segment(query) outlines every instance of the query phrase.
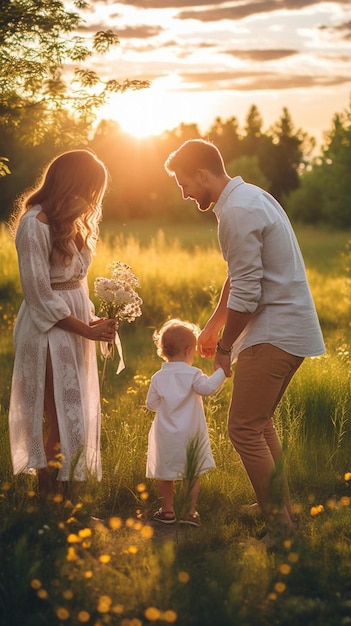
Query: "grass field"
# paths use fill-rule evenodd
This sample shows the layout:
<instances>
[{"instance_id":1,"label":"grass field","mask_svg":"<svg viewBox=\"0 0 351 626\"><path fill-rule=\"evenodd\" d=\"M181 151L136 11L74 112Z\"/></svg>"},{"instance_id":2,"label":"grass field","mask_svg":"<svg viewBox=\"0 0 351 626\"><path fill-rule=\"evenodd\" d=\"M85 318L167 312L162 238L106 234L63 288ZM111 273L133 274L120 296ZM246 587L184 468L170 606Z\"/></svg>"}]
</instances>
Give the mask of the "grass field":
<instances>
[{"instance_id":1,"label":"grass field","mask_svg":"<svg viewBox=\"0 0 351 626\"><path fill-rule=\"evenodd\" d=\"M120 333L127 368L116 377L115 364L110 362L102 397L103 415L102 443L103 479L100 485L89 479L79 501L61 510L59 502L44 512L38 507L36 482L32 476L12 476L8 442L7 417L13 356L12 329L21 296L14 246L3 227L0 233L0 373L1 395L0 420L0 618L3 626L86 625L146 626L151 623L184 626L343 626L351 623L351 509L350 406L351 343L350 256L346 246L351 233L297 228L297 234L302 248L327 347L326 355L305 361L276 412L276 424L286 450L285 455L299 529L297 536L270 554L256 541L265 524L260 516L245 516L240 506L253 501L253 493L239 459L229 443L226 431L226 417L232 382L227 380L219 395L204 401L216 469L203 477L199 505L203 527L185 531L177 523L164 533L151 522L151 514L159 505L156 484L145 479L147 435L153 417L143 405L150 376L162 365L152 343L152 331L169 317L180 316L202 325L211 311L224 278L225 266L218 250L215 224L209 219L202 223L195 221L187 225L144 223L102 225L99 247L89 276L91 288L96 275L106 275L106 265L114 259L129 263L140 280L144 315L131 325L121 324ZM176 504L179 509L184 495L179 484L176 491ZM212 363L198 359L197 364L210 373ZM91 528L91 515L106 521Z\"/></svg>"}]
</instances>

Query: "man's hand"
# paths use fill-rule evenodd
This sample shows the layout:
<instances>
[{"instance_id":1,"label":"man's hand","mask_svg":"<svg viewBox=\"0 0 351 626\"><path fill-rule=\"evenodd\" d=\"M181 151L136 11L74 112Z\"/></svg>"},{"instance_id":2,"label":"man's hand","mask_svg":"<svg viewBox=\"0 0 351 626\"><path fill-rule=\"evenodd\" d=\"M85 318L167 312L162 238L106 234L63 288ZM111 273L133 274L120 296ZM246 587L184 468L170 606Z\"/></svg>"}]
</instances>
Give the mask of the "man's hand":
<instances>
[{"instance_id":1,"label":"man's hand","mask_svg":"<svg viewBox=\"0 0 351 626\"><path fill-rule=\"evenodd\" d=\"M231 377L232 375L231 362L231 355L224 355L217 352L216 353L214 363L214 370L217 370L220 366L223 369L227 377Z\"/></svg>"},{"instance_id":2,"label":"man's hand","mask_svg":"<svg viewBox=\"0 0 351 626\"><path fill-rule=\"evenodd\" d=\"M210 330L205 327L200 334L198 338L197 345L197 350L199 354L203 357L208 358L213 358L216 352L216 347L218 339L218 333Z\"/></svg>"}]
</instances>

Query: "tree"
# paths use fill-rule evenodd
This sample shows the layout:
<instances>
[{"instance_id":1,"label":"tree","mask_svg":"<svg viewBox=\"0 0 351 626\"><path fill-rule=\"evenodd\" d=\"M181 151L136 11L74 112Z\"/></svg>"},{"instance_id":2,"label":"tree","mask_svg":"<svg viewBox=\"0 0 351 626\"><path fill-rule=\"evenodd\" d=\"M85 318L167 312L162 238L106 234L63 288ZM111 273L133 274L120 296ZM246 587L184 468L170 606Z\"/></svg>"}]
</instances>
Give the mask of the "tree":
<instances>
[{"instance_id":1,"label":"tree","mask_svg":"<svg viewBox=\"0 0 351 626\"><path fill-rule=\"evenodd\" d=\"M257 156L243 156L229 162L227 169L228 174L232 177L239 175L247 182L258 186L268 190L269 188L269 181L265 177L259 165L258 158Z\"/></svg>"},{"instance_id":2,"label":"tree","mask_svg":"<svg viewBox=\"0 0 351 626\"><path fill-rule=\"evenodd\" d=\"M325 134L325 140L321 156L314 161L311 166L301 177L301 187L290 196L286 204L287 210L291 216L304 222L315 223L321 222L340 228L351 228L351 179L350 175L351 167L351 98L350 107L341 113L334 114L332 130Z\"/></svg>"},{"instance_id":3,"label":"tree","mask_svg":"<svg viewBox=\"0 0 351 626\"><path fill-rule=\"evenodd\" d=\"M320 165L315 165L312 169L308 170L302 175L301 180L300 187L294 191L285 199L284 206L290 218L295 221L306 224L317 225L325 222L323 206L324 204L324 195L322 183L322 179L323 173Z\"/></svg>"},{"instance_id":4,"label":"tree","mask_svg":"<svg viewBox=\"0 0 351 626\"><path fill-rule=\"evenodd\" d=\"M271 128L267 134L260 143L258 150L258 155L260 164L262 171L270 181L270 191L276 198L281 200L284 196L288 196L293 190L298 188L300 183L299 176L300 167L305 163L305 159L310 155L315 143L314 139L310 137L300 129L295 129L291 116L287 108L283 107L283 112L280 118Z\"/></svg>"},{"instance_id":5,"label":"tree","mask_svg":"<svg viewBox=\"0 0 351 626\"><path fill-rule=\"evenodd\" d=\"M242 150L244 155L251 156L257 154L258 148L259 143L262 136L262 132L263 120L261 115L256 105L252 105L250 108L246 117L244 131L245 129L245 134L242 141Z\"/></svg>"},{"instance_id":6,"label":"tree","mask_svg":"<svg viewBox=\"0 0 351 626\"><path fill-rule=\"evenodd\" d=\"M208 132L207 137L211 141L218 147L223 157L225 163L230 162L233 158L237 158L241 155L240 146L240 137L238 128L238 122L236 117L233 116L224 121L219 117L217 117Z\"/></svg>"},{"instance_id":7,"label":"tree","mask_svg":"<svg viewBox=\"0 0 351 626\"><path fill-rule=\"evenodd\" d=\"M65 0L0 0L0 125L21 126L23 120L29 117L36 119L30 131L30 138L23 131L23 139L33 145L39 144L49 129L59 143L67 134L67 111L71 121L70 133L81 138L81 121L87 127L93 122L97 108L104 104L112 92L122 92L128 89L139 89L149 86L148 81L131 80L127 79L121 82L113 78L104 80L85 64L94 55L103 54L112 46L118 44L118 36L111 30L99 31L90 39L82 14L90 5L84 0L71 0L76 11L67 10ZM0 172L6 173L4 166ZM62 134L63 126L66 134Z\"/></svg>"},{"instance_id":8,"label":"tree","mask_svg":"<svg viewBox=\"0 0 351 626\"><path fill-rule=\"evenodd\" d=\"M340 113L336 114L333 119L333 126L330 132L326 136L326 142L322 149L322 163L323 177L322 182L325 196L324 209L324 214L326 219L341 227L351 227L351 178L350 174L351 170L351 97L349 108Z\"/></svg>"}]
</instances>

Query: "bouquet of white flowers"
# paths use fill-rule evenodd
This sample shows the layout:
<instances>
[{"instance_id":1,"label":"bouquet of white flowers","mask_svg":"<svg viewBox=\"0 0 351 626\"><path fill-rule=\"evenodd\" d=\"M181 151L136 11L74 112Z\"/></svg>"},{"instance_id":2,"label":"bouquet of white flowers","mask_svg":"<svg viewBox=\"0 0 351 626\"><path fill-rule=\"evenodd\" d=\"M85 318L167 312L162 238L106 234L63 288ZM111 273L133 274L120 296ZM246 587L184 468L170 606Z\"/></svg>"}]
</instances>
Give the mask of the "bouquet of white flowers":
<instances>
[{"instance_id":1,"label":"bouquet of white flowers","mask_svg":"<svg viewBox=\"0 0 351 626\"><path fill-rule=\"evenodd\" d=\"M135 288L140 287L138 278L133 274L129 265L119 261L114 261L106 267L111 270L111 278L97 277L94 283L94 292L100 301L100 307L99 312L101 316L122 321L133 322L138 317L142 315L141 307L142 301ZM125 367L123 357L121 344L117 331L114 344L108 344L102 341L100 345L104 363L101 386L103 385L105 379L106 365L108 359L113 359L115 346L116 347L120 358L117 370L117 374Z\"/></svg>"}]
</instances>

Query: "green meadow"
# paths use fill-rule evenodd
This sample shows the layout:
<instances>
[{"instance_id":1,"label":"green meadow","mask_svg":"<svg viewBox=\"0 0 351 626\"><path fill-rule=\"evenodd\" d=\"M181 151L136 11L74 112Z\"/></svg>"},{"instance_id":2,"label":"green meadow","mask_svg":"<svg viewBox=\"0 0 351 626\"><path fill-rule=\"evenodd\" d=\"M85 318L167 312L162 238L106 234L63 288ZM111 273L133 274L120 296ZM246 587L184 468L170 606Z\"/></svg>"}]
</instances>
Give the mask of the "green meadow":
<instances>
[{"instance_id":1,"label":"green meadow","mask_svg":"<svg viewBox=\"0 0 351 626\"><path fill-rule=\"evenodd\" d=\"M169 317L182 317L203 326L217 299L226 271L218 248L215 222L203 216L185 224L142 222L101 224L101 236L89 277L92 300L94 277L108 275L107 265L115 259L129 264L140 281L144 315L132 324L121 323L119 331L127 368L116 376L117 358L108 363L106 380L102 392L103 423L102 432L103 479L99 484L90 478L78 496L71 484L71 499L64 506L55 500L47 511L39 507L35 476L27 475L12 477L7 422L13 359L12 330L21 297L15 250L4 225L0 232L0 456L0 622L5 626L104 626L137 626L175 624L179 626L346 626L351 624L351 345L350 232L296 228L328 350L322 357L305 360L276 411L276 425L284 445L285 458L298 524L296 536L269 552L258 542L265 525L260 515L249 515L242 506L254 502L254 495L240 461L227 438L226 418L233 380L227 380L219 394L204 401L216 469L202 477L199 505L203 526L185 529L178 523L166 528L152 521L152 513L160 506L156 483L145 479L147 437L153 416L143 404L151 375L162 365L152 341L152 333ZM179 483L176 489L176 506L179 513L186 495ZM212 362L196 358L196 364L210 374ZM99 358L100 374L104 362Z\"/></svg>"}]
</instances>

